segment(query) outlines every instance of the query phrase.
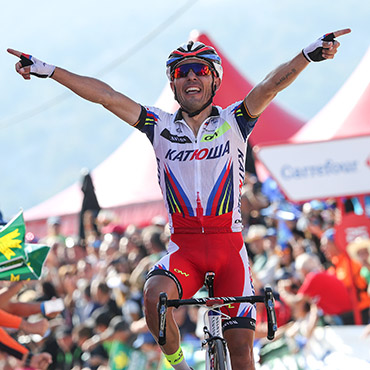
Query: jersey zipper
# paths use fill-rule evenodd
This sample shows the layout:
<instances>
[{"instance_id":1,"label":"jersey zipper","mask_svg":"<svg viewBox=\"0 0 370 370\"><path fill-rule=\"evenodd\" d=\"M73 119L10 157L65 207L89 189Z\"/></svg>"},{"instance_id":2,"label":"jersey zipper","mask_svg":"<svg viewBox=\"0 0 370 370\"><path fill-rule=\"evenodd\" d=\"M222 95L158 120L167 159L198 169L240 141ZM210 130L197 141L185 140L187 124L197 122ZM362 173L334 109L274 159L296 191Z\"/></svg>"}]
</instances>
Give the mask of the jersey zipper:
<instances>
[{"instance_id":1,"label":"jersey zipper","mask_svg":"<svg viewBox=\"0 0 370 370\"><path fill-rule=\"evenodd\" d=\"M204 210L201 201L202 197L201 170L201 160L194 159L196 160L195 167L196 168L195 181L196 202L197 206L196 210L197 218L198 218L201 225L201 232L204 233L204 223L203 225L204 217ZM195 137L196 150L200 151L201 132L203 132L203 128L206 121L204 122L203 122L198 131L196 138Z\"/></svg>"},{"instance_id":2,"label":"jersey zipper","mask_svg":"<svg viewBox=\"0 0 370 370\"><path fill-rule=\"evenodd\" d=\"M201 183L201 160L194 159L195 161L195 171L194 178L195 192L194 196L196 196L196 215L201 225L201 232L204 233L204 210L201 201L202 192L201 191L202 188ZM203 131L204 126L208 119L206 119L202 124L199 129L196 136L193 131L188 124L184 121L186 125L191 132L193 136L195 145L195 150L199 152L200 148L201 134Z\"/></svg>"}]
</instances>

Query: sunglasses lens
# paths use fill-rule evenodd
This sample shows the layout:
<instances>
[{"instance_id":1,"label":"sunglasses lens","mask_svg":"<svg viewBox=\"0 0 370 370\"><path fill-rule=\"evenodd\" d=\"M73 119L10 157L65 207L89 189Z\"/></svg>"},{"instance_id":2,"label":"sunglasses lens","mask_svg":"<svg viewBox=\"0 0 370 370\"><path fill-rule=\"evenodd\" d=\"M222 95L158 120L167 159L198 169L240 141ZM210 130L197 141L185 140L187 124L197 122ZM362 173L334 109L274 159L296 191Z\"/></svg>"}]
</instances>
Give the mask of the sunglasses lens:
<instances>
[{"instance_id":1,"label":"sunglasses lens","mask_svg":"<svg viewBox=\"0 0 370 370\"><path fill-rule=\"evenodd\" d=\"M208 65L203 64L199 63L188 63L190 64L185 64L178 67L174 70L173 74L173 78L175 79L182 78L187 76L190 70L191 70L198 76L204 76L209 75L212 73Z\"/></svg>"}]
</instances>

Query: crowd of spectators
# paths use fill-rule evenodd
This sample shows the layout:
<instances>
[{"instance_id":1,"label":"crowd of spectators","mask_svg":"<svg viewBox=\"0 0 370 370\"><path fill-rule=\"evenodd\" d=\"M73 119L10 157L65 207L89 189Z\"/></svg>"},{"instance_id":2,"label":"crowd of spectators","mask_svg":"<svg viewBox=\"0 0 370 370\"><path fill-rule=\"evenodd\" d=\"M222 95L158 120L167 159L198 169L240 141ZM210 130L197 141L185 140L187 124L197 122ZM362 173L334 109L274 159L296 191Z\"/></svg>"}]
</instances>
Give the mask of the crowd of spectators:
<instances>
[{"instance_id":1,"label":"crowd of spectators","mask_svg":"<svg viewBox=\"0 0 370 370\"><path fill-rule=\"evenodd\" d=\"M57 298L63 298L65 309L58 315L48 321L48 329L32 335L18 327L17 337L20 342L35 353L50 353L53 362L47 368L51 370L106 369L119 370L128 369L143 370L168 369L154 340L148 330L143 316L142 293L146 274L152 265L165 254L169 236L166 220L156 216L150 225L140 228L135 225L124 227L117 222L114 214L103 209L94 217L84 212L84 238L61 234L61 218L48 219L49 233L38 241L51 247L40 281L28 283L16 295L17 302L40 302ZM355 325L356 318L353 299L356 299L362 326L369 324L370 294L370 239L356 239L348 248L350 261L335 242L335 225L340 214L335 201L313 201L298 205L288 202L271 179L261 183L252 175L247 175L241 198L242 218L245 227L244 237L250 260L255 289L257 294L267 285L272 286L276 294L276 308L279 327L274 348L264 342L266 334L266 319L263 307L259 307L256 331L256 353L261 364L267 362L276 348L281 356L284 347L289 354L305 345L317 325ZM197 308L180 308L175 311L184 343L185 356L190 357L189 364L197 370L200 362L193 350L200 347L199 313ZM16 368L8 355L0 351L0 369L8 370ZM359 210L355 200L346 199L344 208L349 212L363 212L370 216L367 210ZM4 282L0 283L4 291L11 288ZM36 317L33 321L40 322L41 318Z\"/></svg>"}]
</instances>

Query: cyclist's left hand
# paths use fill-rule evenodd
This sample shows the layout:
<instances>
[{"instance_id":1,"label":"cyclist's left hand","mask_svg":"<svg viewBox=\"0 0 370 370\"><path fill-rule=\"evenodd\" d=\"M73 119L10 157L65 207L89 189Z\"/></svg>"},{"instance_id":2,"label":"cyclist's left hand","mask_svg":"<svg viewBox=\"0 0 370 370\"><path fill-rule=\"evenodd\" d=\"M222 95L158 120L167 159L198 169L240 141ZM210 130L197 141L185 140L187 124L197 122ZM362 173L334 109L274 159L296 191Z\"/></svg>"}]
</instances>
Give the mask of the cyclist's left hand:
<instances>
[{"instance_id":1,"label":"cyclist's left hand","mask_svg":"<svg viewBox=\"0 0 370 370\"><path fill-rule=\"evenodd\" d=\"M324 60L329 59L333 59L335 55L340 44L336 39L336 38L351 32L351 29L347 28L330 33L326 34L318 39L307 47L302 50L303 54L308 61L318 62Z\"/></svg>"}]
</instances>

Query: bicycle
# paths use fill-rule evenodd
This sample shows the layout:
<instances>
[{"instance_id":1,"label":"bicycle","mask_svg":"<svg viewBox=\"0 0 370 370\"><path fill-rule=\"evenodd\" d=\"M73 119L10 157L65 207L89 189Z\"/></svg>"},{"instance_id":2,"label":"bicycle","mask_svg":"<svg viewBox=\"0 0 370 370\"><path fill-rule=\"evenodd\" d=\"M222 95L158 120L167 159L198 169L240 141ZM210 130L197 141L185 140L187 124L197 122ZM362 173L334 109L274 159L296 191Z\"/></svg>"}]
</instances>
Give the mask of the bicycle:
<instances>
[{"instance_id":1,"label":"bicycle","mask_svg":"<svg viewBox=\"0 0 370 370\"><path fill-rule=\"evenodd\" d=\"M203 330L205 338L202 342L202 349L207 348L206 353L206 370L232 370L229 352L224 338L222 332L222 317L228 318L230 317L220 311L220 307L233 303L264 303L267 312L268 324L268 329L267 338L273 341L277 328L276 317L274 305L274 297L271 287L265 287L264 291L264 295L233 297L235 296L223 297L214 297L213 284L215 276L215 272L207 272L205 275L205 285L208 291L208 297L202 298L180 299L169 300L166 293L161 293L159 297L158 309L159 321L159 331L158 342L160 346L166 344L166 313L168 307L176 307L194 305L207 307L204 317L205 324Z\"/></svg>"}]
</instances>

